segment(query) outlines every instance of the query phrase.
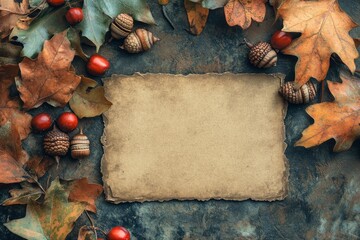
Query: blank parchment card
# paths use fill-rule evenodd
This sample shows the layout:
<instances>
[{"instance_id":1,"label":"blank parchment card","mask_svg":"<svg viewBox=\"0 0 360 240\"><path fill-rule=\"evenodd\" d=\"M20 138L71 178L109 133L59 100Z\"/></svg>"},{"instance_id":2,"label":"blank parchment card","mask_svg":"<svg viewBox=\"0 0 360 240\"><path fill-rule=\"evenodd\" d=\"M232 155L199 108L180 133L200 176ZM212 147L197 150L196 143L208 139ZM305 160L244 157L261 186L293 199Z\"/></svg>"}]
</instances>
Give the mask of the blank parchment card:
<instances>
[{"instance_id":1,"label":"blank parchment card","mask_svg":"<svg viewBox=\"0 0 360 240\"><path fill-rule=\"evenodd\" d=\"M104 81L106 96L113 104L109 111L104 114L105 129L102 140L104 147L104 156L102 162L102 171L107 200L115 203L126 202L161 201L174 199L183 200L195 199L200 200L216 199L239 200L249 199L260 200L281 200L286 196L288 175L287 161L284 155L284 127L283 122L286 106L277 92L283 79L283 75L247 74L226 74L182 75L156 74L136 74L132 76L114 76Z\"/></svg>"}]
</instances>

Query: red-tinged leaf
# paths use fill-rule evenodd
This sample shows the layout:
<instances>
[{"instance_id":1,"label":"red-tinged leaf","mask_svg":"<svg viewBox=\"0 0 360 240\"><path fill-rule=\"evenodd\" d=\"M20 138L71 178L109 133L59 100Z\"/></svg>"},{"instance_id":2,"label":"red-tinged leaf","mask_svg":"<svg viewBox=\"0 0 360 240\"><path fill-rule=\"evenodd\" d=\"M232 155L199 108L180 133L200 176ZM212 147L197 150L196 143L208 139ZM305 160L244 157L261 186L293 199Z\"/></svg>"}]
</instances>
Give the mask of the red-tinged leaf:
<instances>
[{"instance_id":1,"label":"red-tinged leaf","mask_svg":"<svg viewBox=\"0 0 360 240\"><path fill-rule=\"evenodd\" d=\"M70 233L74 226L74 223L83 212L85 208L85 204L81 203L68 202L68 193L60 183L58 179L55 179L52 183L45 196L45 200L43 204L32 202L27 205L26 216L20 219L14 220L4 224L10 231L19 236L31 240L44 240L48 239L55 240L65 240L67 235Z\"/></svg>"},{"instance_id":2,"label":"red-tinged leaf","mask_svg":"<svg viewBox=\"0 0 360 240\"><path fill-rule=\"evenodd\" d=\"M96 200L98 196L102 193L103 189L102 185L89 183L87 178L82 178L84 179L75 180L70 182L68 188L70 193L69 196L69 201L76 202L83 202L87 204L86 209L86 210L94 212L96 212Z\"/></svg>"},{"instance_id":3,"label":"red-tinged leaf","mask_svg":"<svg viewBox=\"0 0 360 240\"><path fill-rule=\"evenodd\" d=\"M29 183L25 182L21 184L22 188L20 189L13 189L9 191L11 198L10 198L6 200L1 204L4 206L16 205L23 204L28 204L39 199L43 193L41 189L37 186L35 186Z\"/></svg>"}]
</instances>

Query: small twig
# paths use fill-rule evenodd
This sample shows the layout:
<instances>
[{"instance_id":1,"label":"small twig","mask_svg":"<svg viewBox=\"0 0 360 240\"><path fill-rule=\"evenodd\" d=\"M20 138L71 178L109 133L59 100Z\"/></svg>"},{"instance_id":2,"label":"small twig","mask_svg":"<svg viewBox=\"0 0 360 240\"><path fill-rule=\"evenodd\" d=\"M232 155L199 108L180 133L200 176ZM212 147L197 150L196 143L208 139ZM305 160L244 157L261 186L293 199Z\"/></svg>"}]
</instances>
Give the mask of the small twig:
<instances>
[{"instance_id":1,"label":"small twig","mask_svg":"<svg viewBox=\"0 0 360 240\"><path fill-rule=\"evenodd\" d=\"M33 180L38 186L42 191L43 193L47 193L46 192L45 190L35 177L30 174L23 168L21 168L24 173L25 173L26 177Z\"/></svg>"},{"instance_id":2,"label":"small twig","mask_svg":"<svg viewBox=\"0 0 360 240\"><path fill-rule=\"evenodd\" d=\"M86 215L88 218L91 224L91 227L94 232L95 236L95 239L97 239L97 233L96 229L97 230L94 224L94 221L86 209L85 211Z\"/></svg>"},{"instance_id":3,"label":"small twig","mask_svg":"<svg viewBox=\"0 0 360 240\"><path fill-rule=\"evenodd\" d=\"M174 24L173 24L166 11L165 5L162 5L161 8L162 8L162 12L164 17L172 28L175 30Z\"/></svg>"},{"instance_id":4,"label":"small twig","mask_svg":"<svg viewBox=\"0 0 360 240\"><path fill-rule=\"evenodd\" d=\"M97 227L94 228L99 231L105 236L107 235L107 233L101 229Z\"/></svg>"}]
</instances>

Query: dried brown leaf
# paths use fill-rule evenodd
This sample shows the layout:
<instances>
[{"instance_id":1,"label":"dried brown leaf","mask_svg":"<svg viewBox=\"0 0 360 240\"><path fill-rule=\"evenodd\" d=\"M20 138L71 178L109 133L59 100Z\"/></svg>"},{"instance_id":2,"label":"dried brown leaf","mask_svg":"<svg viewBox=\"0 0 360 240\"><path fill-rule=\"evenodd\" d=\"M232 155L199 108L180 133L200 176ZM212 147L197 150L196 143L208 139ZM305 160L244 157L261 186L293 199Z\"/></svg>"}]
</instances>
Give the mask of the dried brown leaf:
<instances>
[{"instance_id":1,"label":"dried brown leaf","mask_svg":"<svg viewBox=\"0 0 360 240\"><path fill-rule=\"evenodd\" d=\"M11 198L8 199L3 202L2 205L5 206L15 205L28 204L33 201L35 201L39 199L43 193L41 189L38 187L26 182L25 182L21 184L22 188L20 189L13 189L9 191Z\"/></svg>"},{"instance_id":2,"label":"dried brown leaf","mask_svg":"<svg viewBox=\"0 0 360 240\"><path fill-rule=\"evenodd\" d=\"M67 38L67 31L56 34L53 38L45 42L43 50L38 56L38 58L34 60L26 58L19 64L22 78L16 81L18 91L20 92L20 96L24 103L24 108L28 109L35 108L46 102L55 107L62 107L66 105L71 98L73 93L80 82L80 77L75 74L71 67L71 63L75 54L74 50L71 49L69 40Z\"/></svg>"},{"instance_id":3,"label":"dried brown leaf","mask_svg":"<svg viewBox=\"0 0 360 240\"><path fill-rule=\"evenodd\" d=\"M25 14L29 12L29 1L27 0L18 1L12 0L0 0L0 35L1 39L7 37L10 33L13 28L17 25L19 19Z\"/></svg>"},{"instance_id":4,"label":"dried brown leaf","mask_svg":"<svg viewBox=\"0 0 360 240\"><path fill-rule=\"evenodd\" d=\"M349 31L358 26L340 7L337 0L302 1L298 0L284 2L279 9L279 13L284 21L284 26L283 31L288 32L298 32L302 35L291 43L292 44L283 51L286 54L293 55L298 57L298 61L296 65L295 76L295 83L297 88L303 85L312 77L320 81L324 80L327 74L330 64L330 57L335 52L353 73L355 70L355 64L354 59L358 58L359 54L355 46L354 41L349 34Z\"/></svg>"},{"instance_id":5,"label":"dried brown leaf","mask_svg":"<svg viewBox=\"0 0 360 240\"><path fill-rule=\"evenodd\" d=\"M189 0L185 0L184 3L188 18L188 20L190 27L190 32L195 35L197 35L201 34L201 33L205 27L208 17L209 13L209 9L205 8L203 8L201 2L196 3Z\"/></svg>"},{"instance_id":6,"label":"dried brown leaf","mask_svg":"<svg viewBox=\"0 0 360 240\"><path fill-rule=\"evenodd\" d=\"M98 85L98 83L92 79L81 76L81 82L78 87L74 93L72 98L69 103L71 108L74 112L79 118L88 117L94 117L100 115L106 111L111 107L112 103L105 98L105 94L103 86Z\"/></svg>"}]
</instances>

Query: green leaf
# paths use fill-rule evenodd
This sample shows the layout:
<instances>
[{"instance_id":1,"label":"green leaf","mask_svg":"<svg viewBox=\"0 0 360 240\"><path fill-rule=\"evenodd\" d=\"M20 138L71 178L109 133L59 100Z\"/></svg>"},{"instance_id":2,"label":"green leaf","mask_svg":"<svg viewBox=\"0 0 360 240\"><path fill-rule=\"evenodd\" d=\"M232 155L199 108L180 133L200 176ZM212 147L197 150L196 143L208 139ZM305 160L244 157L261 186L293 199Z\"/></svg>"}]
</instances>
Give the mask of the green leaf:
<instances>
[{"instance_id":1,"label":"green leaf","mask_svg":"<svg viewBox=\"0 0 360 240\"><path fill-rule=\"evenodd\" d=\"M108 101L105 97L105 93L103 87L97 84L97 82L89 78L82 76L81 81L76 90L73 94L73 96L69 103L71 108L74 112L79 118L88 117L94 117L100 115L111 107L112 103Z\"/></svg>"},{"instance_id":2,"label":"green leaf","mask_svg":"<svg viewBox=\"0 0 360 240\"><path fill-rule=\"evenodd\" d=\"M224 7L229 0L191 0L189 1L197 3L200 2L202 3L202 7L212 10L219 8L220 8Z\"/></svg>"},{"instance_id":3,"label":"green leaf","mask_svg":"<svg viewBox=\"0 0 360 240\"><path fill-rule=\"evenodd\" d=\"M45 200L43 204L32 202L28 204L25 218L14 220L4 224L10 231L19 236L29 240L64 240L71 231L75 222L85 209L86 205L82 203L72 203L68 202L68 196L69 194L60 183L58 179L55 179L46 193Z\"/></svg>"},{"instance_id":4,"label":"green leaf","mask_svg":"<svg viewBox=\"0 0 360 240\"><path fill-rule=\"evenodd\" d=\"M64 31L69 26L64 17L68 7L64 6L55 9L50 7L42 11L41 15L36 18L31 24L27 30L22 30L15 27L11 34L9 38L21 43L25 46L22 51L22 55L31 58L35 58L42 49L45 40L48 40L53 34Z\"/></svg>"},{"instance_id":5,"label":"green leaf","mask_svg":"<svg viewBox=\"0 0 360 240\"><path fill-rule=\"evenodd\" d=\"M77 56L81 57L85 62L87 61L89 57L85 54L82 48L81 43L80 35L78 31L73 28L69 28L68 33L67 31L67 36L71 44L71 46L75 51Z\"/></svg>"},{"instance_id":6,"label":"green leaf","mask_svg":"<svg viewBox=\"0 0 360 240\"><path fill-rule=\"evenodd\" d=\"M148 6L145 0L100 0L96 1L90 0L84 0L83 11L84 15L84 19L81 23L76 26L76 28L82 31L82 35L88 39L95 44L97 52L104 42L106 33L109 29L109 25L116 16L121 13L127 13L133 16L135 20L136 20L150 24L154 24L155 22Z\"/></svg>"}]
</instances>

